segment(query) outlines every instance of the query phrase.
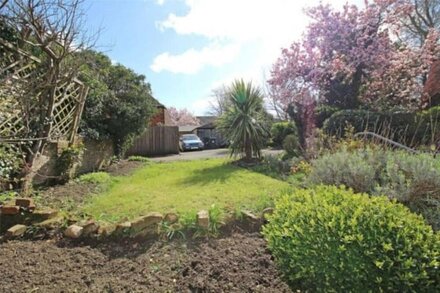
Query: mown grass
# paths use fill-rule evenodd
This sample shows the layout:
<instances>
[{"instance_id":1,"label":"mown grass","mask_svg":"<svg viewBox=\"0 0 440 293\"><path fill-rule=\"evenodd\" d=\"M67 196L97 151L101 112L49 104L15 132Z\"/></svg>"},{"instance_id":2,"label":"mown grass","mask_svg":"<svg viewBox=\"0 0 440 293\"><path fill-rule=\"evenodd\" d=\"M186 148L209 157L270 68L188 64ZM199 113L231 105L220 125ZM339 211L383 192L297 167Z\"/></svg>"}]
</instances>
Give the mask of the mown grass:
<instances>
[{"instance_id":1,"label":"mown grass","mask_svg":"<svg viewBox=\"0 0 440 293\"><path fill-rule=\"evenodd\" d=\"M130 219L153 211L164 212L176 212L180 214L185 214L203 209L208 210L213 203L223 209L232 211L240 207L247 208L251 210L261 210L270 204L272 197L290 188L288 183L242 168L233 165L225 159L207 159L209 160L185 161L153 164L142 167L129 176L113 178L104 192L90 198L82 210L96 219L114 222L125 218Z\"/></svg>"}]
</instances>

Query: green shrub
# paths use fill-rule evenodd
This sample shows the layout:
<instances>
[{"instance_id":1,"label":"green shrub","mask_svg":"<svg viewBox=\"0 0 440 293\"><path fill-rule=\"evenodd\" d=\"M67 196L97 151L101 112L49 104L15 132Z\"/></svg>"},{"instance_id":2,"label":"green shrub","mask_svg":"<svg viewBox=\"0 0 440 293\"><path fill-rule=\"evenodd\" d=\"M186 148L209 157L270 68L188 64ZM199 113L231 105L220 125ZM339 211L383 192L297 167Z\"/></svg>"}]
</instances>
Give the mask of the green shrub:
<instances>
[{"instance_id":1,"label":"green shrub","mask_svg":"<svg viewBox=\"0 0 440 293\"><path fill-rule=\"evenodd\" d=\"M318 105L315 110L315 114L316 118L315 119L316 127L321 128L326 120L332 116L335 113L341 110L340 108L333 106L322 104L320 105Z\"/></svg>"},{"instance_id":2,"label":"green shrub","mask_svg":"<svg viewBox=\"0 0 440 293\"><path fill-rule=\"evenodd\" d=\"M278 147L282 147L283 143L285 139L288 135L292 135L297 136L298 134L297 128L295 124L292 122L277 122L272 125L271 130L271 135L274 146Z\"/></svg>"},{"instance_id":3,"label":"green shrub","mask_svg":"<svg viewBox=\"0 0 440 293\"><path fill-rule=\"evenodd\" d=\"M420 216L413 214L404 206L393 202L382 196L370 197L365 194L355 194L351 191L327 186L320 186L314 189L298 189L290 196L284 196L276 201L274 214L269 217L269 223L263 229L263 233L274 256L276 261L292 288L315 292L381 292L385 291L404 292L438 292L440 288L440 234L433 232L432 228L425 224Z\"/></svg>"},{"instance_id":4,"label":"green shrub","mask_svg":"<svg viewBox=\"0 0 440 293\"><path fill-rule=\"evenodd\" d=\"M440 107L434 107L425 111L413 113L400 112L394 113L382 113L363 110L343 110L335 113L323 123L323 131L329 135L344 136L346 127L349 125L353 127L355 132L371 131L401 143L412 146L435 144L440 141Z\"/></svg>"},{"instance_id":5,"label":"green shrub","mask_svg":"<svg viewBox=\"0 0 440 293\"><path fill-rule=\"evenodd\" d=\"M2 145L0 148L0 190L1 192L4 186L7 190L10 183L17 183L21 169L22 169L24 160L23 155L20 150L11 146Z\"/></svg>"},{"instance_id":6,"label":"green shrub","mask_svg":"<svg viewBox=\"0 0 440 293\"><path fill-rule=\"evenodd\" d=\"M77 165L81 162L84 147L81 143L80 145L67 147L68 148L63 149L61 153L58 157L56 162L56 166L57 174L59 174L59 183L66 183L75 176L75 169Z\"/></svg>"},{"instance_id":7,"label":"green shrub","mask_svg":"<svg viewBox=\"0 0 440 293\"><path fill-rule=\"evenodd\" d=\"M422 214L426 219L436 230L440 230L440 161L427 154L412 155L404 152L394 152L389 155L381 180L375 191L376 194L385 194L391 198L394 198L408 206L413 211Z\"/></svg>"},{"instance_id":8,"label":"green shrub","mask_svg":"<svg viewBox=\"0 0 440 293\"><path fill-rule=\"evenodd\" d=\"M296 135L290 134L285 137L285 138L282 146L286 153L286 157L289 158L295 157L300 155L301 153L301 149L298 138Z\"/></svg>"},{"instance_id":9,"label":"green shrub","mask_svg":"<svg viewBox=\"0 0 440 293\"><path fill-rule=\"evenodd\" d=\"M373 162L374 157L371 151L367 150L363 152L350 152L343 150L333 154L326 154L312 162L312 170L307 180L309 184L316 185L322 184L333 185L345 185L351 188L357 192L371 192L376 184L377 169L378 167Z\"/></svg>"},{"instance_id":10,"label":"green shrub","mask_svg":"<svg viewBox=\"0 0 440 293\"><path fill-rule=\"evenodd\" d=\"M306 181L308 185L317 185L321 184L332 185L344 185L356 191L379 195L383 194L408 206L412 211L423 215L427 221L436 230L440 230L440 160L427 154L414 155L403 151L391 151L364 149L351 152L344 150L331 154L326 154L312 162L312 170Z\"/></svg>"},{"instance_id":11,"label":"green shrub","mask_svg":"<svg viewBox=\"0 0 440 293\"><path fill-rule=\"evenodd\" d=\"M104 172L93 172L95 173L90 173L82 175L78 178L78 181L84 183L101 184L108 183L111 179L110 175L108 173Z\"/></svg>"}]
</instances>

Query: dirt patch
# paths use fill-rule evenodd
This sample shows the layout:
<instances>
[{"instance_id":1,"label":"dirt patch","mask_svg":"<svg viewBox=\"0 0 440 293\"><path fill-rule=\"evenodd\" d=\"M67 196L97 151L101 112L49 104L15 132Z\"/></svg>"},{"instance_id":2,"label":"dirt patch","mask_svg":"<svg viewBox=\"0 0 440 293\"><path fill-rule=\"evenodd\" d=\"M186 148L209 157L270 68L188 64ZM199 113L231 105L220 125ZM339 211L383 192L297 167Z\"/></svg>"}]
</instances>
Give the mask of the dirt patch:
<instances>
[{"instance_id":1,"label":"dirt patch","mask_svg":"<svg viewBox=\"0 0 440 293\"><path fill-rule=\"evenodd\" d=\"M63 185L58 185L38 190L37 204L41 206L48 206L55 209L62 209L66 211L74 211L84 202L88 195L95 193L99 191L99 187L98 184L82 182L72 181Z\"/></svg>"},{"instance_id":2,"label":"dirt patch","mask_svg":"<svg viewBox=\"0 0 440 293\"><path fill-rule=\"evenodd\" d=\"M57 209L62 209L66 211L73 211L77 210L78 206L82 204L89 195L100 192L102 187L97 184L72 180L64 185L57 185L49 187L41 188L37 191L38 195L37 200L40 205L47 206ZM103 171L107 172L112 176L126 176L132 174L137 169L145 165L145 163L133 161L124 160L112 165Z\"/></svg>"},{"instance_id":3,"label":"dirt patch","mask_svg":"<svg viewBox=\"0 0 440 293\"><path fill-rule=\"evenodd\" d=\"M137 169L145 165L145 163L144 162L134 161L123 160L111 165L104 170L113 176L125 176L130 175Z\"/></svg>"},{"instance_id":4,"label":"dirt patch","mask_svg":"<svg viewBox=\"0 0 440 293\"><path fill-rule=\"evenodd\" d=\"M170 243L156 242L134 242L98 244L89 246L62 242L37 241L33 242L17 241L5 243L0 246L0 291L5 292L118 292L290 292L288 286L282 281L266 248L265 242L257 232L250 234L236 234L220 239L213 239L207 242L175 241Z\"/></svg>"}]
</instances>

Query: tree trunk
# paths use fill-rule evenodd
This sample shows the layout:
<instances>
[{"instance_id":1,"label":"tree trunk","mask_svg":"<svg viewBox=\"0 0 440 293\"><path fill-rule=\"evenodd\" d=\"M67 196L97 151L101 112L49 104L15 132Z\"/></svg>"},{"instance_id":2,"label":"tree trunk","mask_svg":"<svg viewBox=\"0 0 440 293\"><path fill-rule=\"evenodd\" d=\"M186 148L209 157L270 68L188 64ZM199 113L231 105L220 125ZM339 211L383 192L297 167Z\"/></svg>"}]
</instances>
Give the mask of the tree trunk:
<instances>
[{"instance_id":1,"label":"tree trunk","mask_svg":"<svg viewBox=\"0 0 440 293\"><path fill-rule=\"evenodd\" d=\"M245 139L245 159L248 163L249 162L252 160L252 148L250 139L248 134L246 134Z\"/></svg>"}]
</instances>

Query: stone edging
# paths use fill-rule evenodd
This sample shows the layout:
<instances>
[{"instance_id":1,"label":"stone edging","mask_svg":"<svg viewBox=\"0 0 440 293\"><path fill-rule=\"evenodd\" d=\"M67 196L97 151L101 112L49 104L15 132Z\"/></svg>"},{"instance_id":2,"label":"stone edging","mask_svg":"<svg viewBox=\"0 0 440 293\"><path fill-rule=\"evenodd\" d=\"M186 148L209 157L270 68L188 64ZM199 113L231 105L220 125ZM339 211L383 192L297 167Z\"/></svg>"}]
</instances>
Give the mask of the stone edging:
<instances>
[{"instance_id":1,"label":"stone edging","mask_svg":"<svg viewBox=\"0 0 440 293\"><path fill-rule=\"evenodd\" d=\"M50 209L37 209L32 198L18 198L0 207L0 220L5 227L0 226L5 232L3 238L5 240L22 237L28 231L33 229L54 230L58 230L62 231L66 223L70 222L70 225L65 228L63 232L64 237L72 239L96 238L100 239L116 237L121 238L127 237L131 238L144 237L156 237L160 235L160 227L165 223L168 227L172 227L178 224L179 216L175 213L167 213L165 216L157 212L152 212L129 221L113 224L100 224L93 220L86 220L73 223L67 219L58 215L57 211ZM197 213L195 221L195 228L207 232L210 226L209 212L206 210L202 210ZM273 212L273 208L266 208L259 217L248 211L241 211L243 219L246 223L259 224L263 222L265 215Z\"/></svg>"}]
</instances>

